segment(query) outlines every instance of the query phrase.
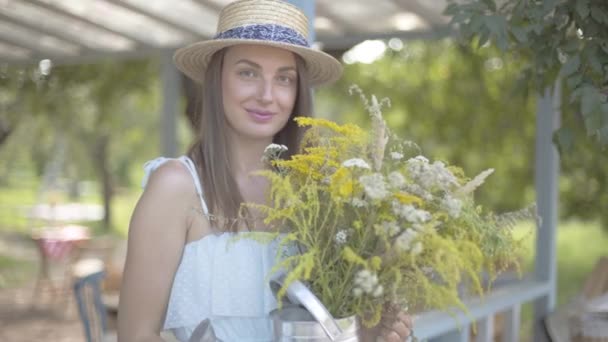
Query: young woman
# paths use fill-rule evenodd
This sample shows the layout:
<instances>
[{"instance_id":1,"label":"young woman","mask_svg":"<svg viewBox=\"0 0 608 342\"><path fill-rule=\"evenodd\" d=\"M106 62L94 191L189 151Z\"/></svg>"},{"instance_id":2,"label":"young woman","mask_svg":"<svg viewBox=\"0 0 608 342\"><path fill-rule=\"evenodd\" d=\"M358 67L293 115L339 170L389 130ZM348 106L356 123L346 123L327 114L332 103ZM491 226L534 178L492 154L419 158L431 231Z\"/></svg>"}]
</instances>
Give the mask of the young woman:
<instances>
[{"instance_id":1,"label":"young woman","mask_svg":"<svg viewBox=\"0 0 608 342\"><path fill-rule=\"evenodd\" d=\"M276 307L276 302L265 280L274 262L277 246L244 239L235 242L230 238L238 232L253 229L262 231L266 228L255 212L246 213L250 220L234 221L225 218L238 217L240 204L244 202L264 202L268 184L263 178L250 175L263 167L261 160L265 147L274 142L288 146L290 154L298 150L300 133L292 118L297 115L310 115L312 106L310 87L334 81L341 75L341 64L332 57L309 47L307 41L307 19L298 8L279 0L241 0L226 6L220 14L217 35L213 40L197 43L176 51L174 59L177 67L189 77L202 84L202 105L196 121L199 136L186 155L176 159L159 158L145 164L144 190L132 216L129 232L128 252L120 298L118 333L120 342L161 341L160 331L169 330L181 341L188 341L196 327L207 319L220 341L272 341L272 327L268 313ZM400 314L382 319L383 327L365 332L365 340L374 340L377 335L388 341L402 341L410 334L411 321L408 315Z\"/></svg>"}]
</instances>

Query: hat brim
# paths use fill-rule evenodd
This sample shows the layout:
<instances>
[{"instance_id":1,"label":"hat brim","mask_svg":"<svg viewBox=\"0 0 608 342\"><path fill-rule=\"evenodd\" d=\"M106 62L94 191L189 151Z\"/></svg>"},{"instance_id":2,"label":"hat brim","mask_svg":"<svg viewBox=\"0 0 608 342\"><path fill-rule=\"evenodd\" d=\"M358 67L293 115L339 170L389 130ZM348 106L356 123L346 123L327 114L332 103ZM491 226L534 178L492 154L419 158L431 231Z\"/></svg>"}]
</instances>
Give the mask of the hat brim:
<instances>
[{"instance_id":1,"label":"hat brim","mask_svg":"<svg viewBox=\"0 0 608 342\"><path fill-rule=\"evenodd\" d=\"M243 44L261 45L275 47L285 49L293 52L302 57L305 62L311 86L317 86L332 83L339 79L342 73L343 68L340 62L333 57L321 51L306 47L264 40L240 39L219 39L194 43L181 49L177 50L173 57L175 64L180 71L195 81L202 84L204 81L204 73L214 53L226 47Z\"/></svg>"}]
</instances>

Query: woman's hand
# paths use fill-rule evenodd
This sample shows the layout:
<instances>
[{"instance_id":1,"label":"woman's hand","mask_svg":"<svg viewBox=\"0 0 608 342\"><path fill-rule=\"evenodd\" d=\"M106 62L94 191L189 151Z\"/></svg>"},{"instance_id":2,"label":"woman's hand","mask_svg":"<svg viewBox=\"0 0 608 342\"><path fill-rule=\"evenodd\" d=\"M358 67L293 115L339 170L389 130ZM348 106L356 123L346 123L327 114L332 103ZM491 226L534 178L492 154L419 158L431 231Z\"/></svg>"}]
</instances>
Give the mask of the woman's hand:
<instances>
[{"instance_id":1,"label":"woman's hand","mask_svg":"<svg viewBox=\"0 0 608 342\"><path fill-rule=\"evenodd\" d=\"M410 315L403 311L399 311L395 312L389 312L384 314L379 325L380 325L380 333L377 341L392 342L399 342L406 341L408 337L412 335L413 329L413 323Z\"/></svg>"},{"instance_id":2,"label":"woman's hand","mask_svg":"<svg viewBox=\"0 0 608 342\"><path fill-rule=\"evenodd\" d=\"M367 342L396 342L407 341L408 337L412 336L413 332L413 325L411 316L404 311L395 306L387 306L379 323L374 328L368 328L362 327L360 337L362 341Z\"/></svg>"}]
</instances>

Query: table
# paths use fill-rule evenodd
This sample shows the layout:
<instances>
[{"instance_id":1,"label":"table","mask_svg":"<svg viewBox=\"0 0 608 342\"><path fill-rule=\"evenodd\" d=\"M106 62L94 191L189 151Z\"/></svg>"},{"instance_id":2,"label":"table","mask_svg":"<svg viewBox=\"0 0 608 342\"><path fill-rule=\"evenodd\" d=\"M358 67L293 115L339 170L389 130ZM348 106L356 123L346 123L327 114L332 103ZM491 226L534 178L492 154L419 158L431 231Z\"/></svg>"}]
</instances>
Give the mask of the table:
<instances>
[{"instance_id":1,"label":"table","mask_svg":"<svg viewBox=\"0 0 608 342\"><path fill-rule=\"evenodd\" d=\"M33 231L31 237L38 249L40 258L40 268L36 282L34 293L34 300L41 294L45 287L49 287L54 295L70 291L71 279L70 274L73 263L78 257L77 248L80 244L85 243L90 239L90 229L85 226L69 224L67 225L41 227ZM51 278L50 270L53 263L63 267L63 286L57 287ZM60 298L58 295L53 298Z\"/></svg>"}]
</instances>

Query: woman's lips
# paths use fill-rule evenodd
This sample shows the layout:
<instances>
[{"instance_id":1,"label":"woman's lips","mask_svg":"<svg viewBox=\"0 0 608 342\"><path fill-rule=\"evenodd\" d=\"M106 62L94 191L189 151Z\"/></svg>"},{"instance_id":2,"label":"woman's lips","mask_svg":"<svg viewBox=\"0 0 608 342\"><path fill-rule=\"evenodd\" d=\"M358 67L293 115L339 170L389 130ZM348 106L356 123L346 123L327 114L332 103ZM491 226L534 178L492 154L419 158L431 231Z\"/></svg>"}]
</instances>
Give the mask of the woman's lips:
<instances>
[{"instance_id":1,"label":"woman's lips","mask_svg":"<svg viewBox=\"0 0 608 342\"><path fill-rule=\"evenodd\" d=\"M266 111L251 110L247 110L247 113L255 120L253 121L262 122L267 122L271 120L275 113Z\"/></svg>"}]
</instances>

